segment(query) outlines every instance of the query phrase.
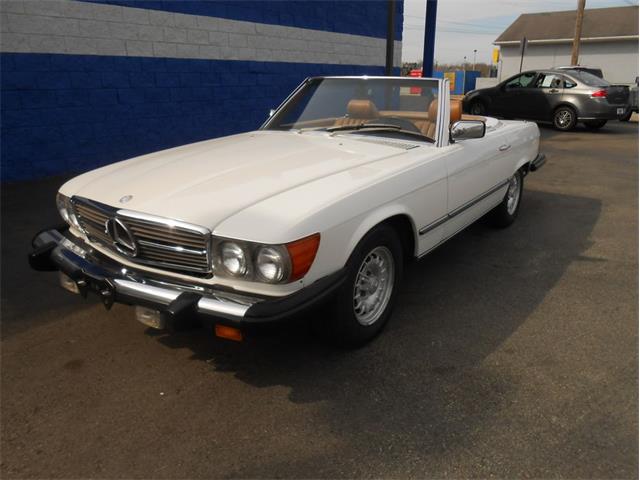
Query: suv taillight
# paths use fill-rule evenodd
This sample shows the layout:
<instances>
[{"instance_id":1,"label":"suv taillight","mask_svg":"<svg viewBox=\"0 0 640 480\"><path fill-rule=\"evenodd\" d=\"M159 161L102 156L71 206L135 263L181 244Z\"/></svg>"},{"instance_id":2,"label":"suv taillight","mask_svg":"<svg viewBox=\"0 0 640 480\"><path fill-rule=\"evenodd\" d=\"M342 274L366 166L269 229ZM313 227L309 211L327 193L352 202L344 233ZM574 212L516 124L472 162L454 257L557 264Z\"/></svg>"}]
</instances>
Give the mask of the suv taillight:
<instances>
[{"instance_id":1,"label":"suv taillight","mask_svg":"<svg viewBox=\"0 0 640 480\"><path fill-rule=\"evenodd\" d=\"M604 98L608 97L607 96L607 91L605 90L599 90L591 94L591 97Z\"/></svg>"}]
</instances>

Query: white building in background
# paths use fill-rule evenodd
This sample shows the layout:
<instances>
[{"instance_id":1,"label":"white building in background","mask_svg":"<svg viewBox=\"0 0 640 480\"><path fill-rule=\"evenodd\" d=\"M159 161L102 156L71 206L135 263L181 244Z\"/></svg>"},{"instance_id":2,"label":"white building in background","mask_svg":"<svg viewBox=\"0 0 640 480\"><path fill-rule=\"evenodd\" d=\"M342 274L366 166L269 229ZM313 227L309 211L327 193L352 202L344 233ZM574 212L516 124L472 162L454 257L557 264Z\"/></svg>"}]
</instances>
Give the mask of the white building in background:
<instances>
[{"instance_id":1,"label":"white building in background","mask_svg":"<svg viewBox=\"0 0 640 480\"><path fill-rule=\"evenodd\" d=\"M578 64L582 65L601 68L604 74L604 78L613 83L634 83L638 73L638 6L585 9ZM545 12L521 15L493 42L501 48L501 64L499 68L499 78L503 80L520 71L520 41L526 36L528 43L523 60L522 71L570 65L571 53L576 17L576 10L556 12Z\"/></svg>"}]
</instances>

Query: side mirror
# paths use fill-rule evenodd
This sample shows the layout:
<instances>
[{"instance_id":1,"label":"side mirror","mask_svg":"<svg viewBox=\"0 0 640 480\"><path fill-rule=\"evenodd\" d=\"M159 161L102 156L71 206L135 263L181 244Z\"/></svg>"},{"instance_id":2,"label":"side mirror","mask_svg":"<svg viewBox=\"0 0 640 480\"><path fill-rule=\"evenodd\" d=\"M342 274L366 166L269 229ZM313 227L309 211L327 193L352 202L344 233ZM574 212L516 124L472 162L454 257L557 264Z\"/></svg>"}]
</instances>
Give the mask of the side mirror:
<instances>
[{"instance_id":1,"label":"side mirror","mask_svg":"<svg viewBox=\"0 0 640 480\"><path fill-rule=\"evenodd\" d=\"M277 109L270 109L269 113L269 117L272 117L274 114L276 110Z\"/></svg>"},{"instance_id":2,"label":"side mirror","mask_svg":"<svg viewBox=\"0 0 640 480\"><path fill-rule=\"evenodd\" d=\"M485 122L478 120L462 120L454 123L450 128L450 137L452 141L481 138L485 136L486 128Z\"/></svg>"}]
</instances>

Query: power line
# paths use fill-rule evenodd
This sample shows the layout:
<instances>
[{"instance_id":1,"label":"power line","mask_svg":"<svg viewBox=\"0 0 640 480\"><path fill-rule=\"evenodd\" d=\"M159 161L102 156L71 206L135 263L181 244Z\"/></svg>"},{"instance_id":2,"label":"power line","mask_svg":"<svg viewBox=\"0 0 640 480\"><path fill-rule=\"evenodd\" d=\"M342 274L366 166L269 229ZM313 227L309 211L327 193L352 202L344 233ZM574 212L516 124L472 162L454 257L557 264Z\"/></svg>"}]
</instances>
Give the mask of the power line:
<instances>
[{"instance_id":1,"label":"power line","mask_svg":"<svg viewBox=\"0 0 640 480\"><path fill-rule=\"evenodd\" d=\"M479 35L494 36L499 32L483 32L479 31L461 30L442 28L438 28L438 32L455 33L470 35ZM423 30L425 27L411 26L405 26L404 29L407 30Z\"/></svg>"}]
</instances>

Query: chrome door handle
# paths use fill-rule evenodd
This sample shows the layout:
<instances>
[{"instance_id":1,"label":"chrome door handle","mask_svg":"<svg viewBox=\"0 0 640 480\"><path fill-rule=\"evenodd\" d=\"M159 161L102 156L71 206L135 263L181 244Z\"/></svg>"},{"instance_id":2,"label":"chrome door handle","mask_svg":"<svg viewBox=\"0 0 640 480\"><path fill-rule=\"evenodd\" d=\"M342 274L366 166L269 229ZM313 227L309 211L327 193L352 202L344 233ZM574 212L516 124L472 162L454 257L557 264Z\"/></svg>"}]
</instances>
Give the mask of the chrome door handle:
<instances>
[{"instance_id":1,"label":"chrome door handle","mask_svg":"<svg viewBox=\"0 0 640 480\"><path fill-rule=\"evenodd\" d=\"M499 147L499 151L505 151L509 149L510 147L511 149L511 145L504 144Z\"/></svg>"},{"instance_id":2,"label":"chrome door handle","mask_svg":"<svg viewBox=\"0 0 640 480\"><path fill-rule=\"evenodd\" d=\"M560 90L553 88L549 90L549 93L556 93Z\"/></svg>"}]
</instances>

